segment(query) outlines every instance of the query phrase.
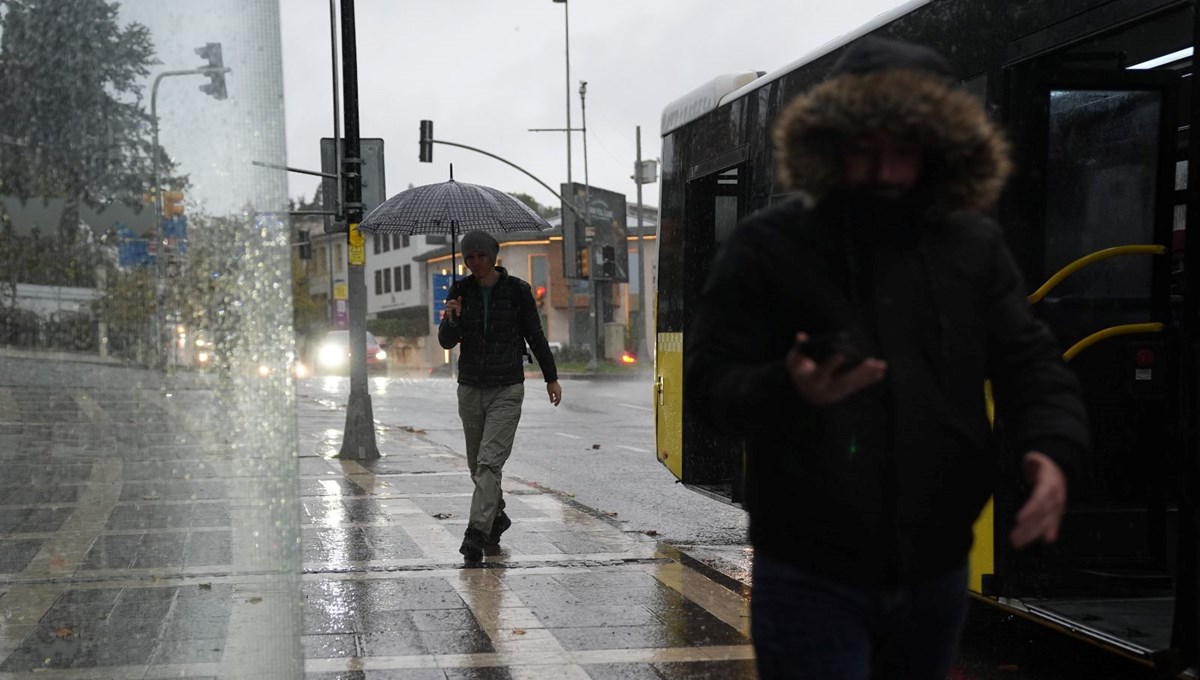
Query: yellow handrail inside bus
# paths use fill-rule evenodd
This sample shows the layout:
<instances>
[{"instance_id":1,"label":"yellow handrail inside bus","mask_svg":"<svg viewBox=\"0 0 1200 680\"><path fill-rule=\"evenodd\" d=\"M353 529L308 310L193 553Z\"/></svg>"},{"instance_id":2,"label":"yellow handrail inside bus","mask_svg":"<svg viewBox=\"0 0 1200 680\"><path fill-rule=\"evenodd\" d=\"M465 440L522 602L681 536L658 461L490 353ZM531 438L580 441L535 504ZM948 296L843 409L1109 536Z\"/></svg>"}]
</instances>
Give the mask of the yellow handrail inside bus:
<instances>
[{"instance_id":1,"label":"yellow handrail inside bus","mask_svg":"<svg viewBox=\"0 0 1200 680\"><path fill-rule=\"evenodd\" d=\"M1116 336L1139 333L1152 333L1164 331L1165 325L1161 322L1151 322L1150 323L1128 324L1110 327L1093 333L1078 341L1063 354L1064 360L1069 361L1086 348L1102 340Z\"/></svg>"},{"instance_id":2,"label":"yellow handrail inside bus","mask_svg":"<svg viewBox=\"0 0 1200 680\"><path fill-rule=\"evenodd\" d=\"M1167 252L1166 246L1160 245L1131 245L1111 247L1097 251L1076 260L1065 266L1052 276L1039 288L1027 297L1031 304L1038 302L1055 287L1070 275L1088 265L1101 260L1123 255L1140 254L1161 255Z\"/></svg>"}]
</instances>

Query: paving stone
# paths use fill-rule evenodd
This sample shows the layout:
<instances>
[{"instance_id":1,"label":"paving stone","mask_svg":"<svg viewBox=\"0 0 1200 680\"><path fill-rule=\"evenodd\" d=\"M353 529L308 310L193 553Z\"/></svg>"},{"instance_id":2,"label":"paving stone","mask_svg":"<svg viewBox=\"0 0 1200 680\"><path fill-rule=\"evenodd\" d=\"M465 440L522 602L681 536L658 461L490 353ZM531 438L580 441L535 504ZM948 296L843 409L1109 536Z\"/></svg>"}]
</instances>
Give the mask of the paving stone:
<instances>
[{"instance_id":1,"label":"paving stone","mask_svg":"<svg viewBox=\"0 0 1200 680\"><path fill-rule=\"evenodd\" d=\"M304 635L301 639L306 658L312 659L353 657L359 655L355 635L349 634L323 634L321 635Z\"/></svg>"},{"instance_id":2,"label":"paving stone","mask_svg":"<svg viewBox=\"0 0 1200 680\"><path fill-rule=\"evenodd\" d=\"M650 664L639 663L635 664L626 664L615 663L611 664L591 664L583 666L584 670L592 680L662 680L662 676L658 674Z\"/></svg>"},{"instance_id":3,"label":"paving stone","mask_svg":"<svg viewBox=\"0 0 1200 680\"><path fill-rule=\"evenodd\" d=\"M687 662L676 662L656 663L652 665L659 673L664 680L757 680L758 677L753 660L729 660L725 661Z\"/></svg>"},{"instance_id":4,"label":"paving stone","mask_svg":"<svg viewBox=\"0 0 1200 680\"><path fill-rule=\"evenodd\" d=\"M0 572L9 574L22 572L29 564L32 559L40 550L45 541L36 539L27 540L6 540L0 541Z\"/></svg>"}]
</instances>

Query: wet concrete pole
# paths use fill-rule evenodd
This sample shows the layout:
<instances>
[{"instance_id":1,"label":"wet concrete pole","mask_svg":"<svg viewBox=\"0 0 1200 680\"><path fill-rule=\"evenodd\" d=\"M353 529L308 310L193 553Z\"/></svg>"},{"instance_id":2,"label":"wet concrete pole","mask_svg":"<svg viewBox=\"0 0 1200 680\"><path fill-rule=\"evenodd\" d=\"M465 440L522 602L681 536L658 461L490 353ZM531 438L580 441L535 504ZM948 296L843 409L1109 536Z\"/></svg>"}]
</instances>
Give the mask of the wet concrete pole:
<instances>
[{"instance_id":1,"label":"wet concrete pole","mask_svg":"<svg viewBox=\"0 0 1200 680\"><path fill-rule=\"evenodd\" d=\"M343 168L345 197L344 205L348 228L349 265L348 270L349 335L351 360L350 392L343 441L337 458L363 460L378 459L380 455L376 444L371 399L367 387L365 317L366 313L365 258L364 238L358 228L363 216L359 116L358 101L354 0L341 0L343 88L344 123L345 127Z\"/></svg>"}]
</instances>

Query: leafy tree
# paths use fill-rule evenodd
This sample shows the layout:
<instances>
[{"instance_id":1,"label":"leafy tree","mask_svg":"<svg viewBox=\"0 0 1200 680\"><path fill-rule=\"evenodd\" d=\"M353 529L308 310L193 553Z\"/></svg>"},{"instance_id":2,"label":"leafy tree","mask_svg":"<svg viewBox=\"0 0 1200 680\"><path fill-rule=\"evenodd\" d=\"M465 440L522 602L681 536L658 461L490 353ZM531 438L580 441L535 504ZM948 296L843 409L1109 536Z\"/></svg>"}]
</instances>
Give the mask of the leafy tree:
<instances>
[{"instance_id":1,"label":"leafy tree","mask_svg":"<svg viewBox=\"0 0 1200 680\"><path fill-rule=\"evenodd\" d=\"M69 245L77 238L81 203L98 208L119 200L135 206L152 184L152 154L158 155L161 174L168 175L174 166L161 148L152 146L152 119L143 105L143 84L151 66L157 64L149 30L141 24L118 25L118 5L104 0L0 0L0 149L0 195L63 198L66 204L59 223L59 239Z\"/></svg>"},{"instance_id":2,"label":"leafy tree","mask_svg":"<svg viewBox=\"0 0 1200 680\"><path fill-rule=\"evenodd\" d=\"M510 193L510 195L533 209L537 214L545 219L550 219L558 216L561 210L559 207L550 206L541 204L529 194L521 193Z\"/></svg>"}]
</instances>

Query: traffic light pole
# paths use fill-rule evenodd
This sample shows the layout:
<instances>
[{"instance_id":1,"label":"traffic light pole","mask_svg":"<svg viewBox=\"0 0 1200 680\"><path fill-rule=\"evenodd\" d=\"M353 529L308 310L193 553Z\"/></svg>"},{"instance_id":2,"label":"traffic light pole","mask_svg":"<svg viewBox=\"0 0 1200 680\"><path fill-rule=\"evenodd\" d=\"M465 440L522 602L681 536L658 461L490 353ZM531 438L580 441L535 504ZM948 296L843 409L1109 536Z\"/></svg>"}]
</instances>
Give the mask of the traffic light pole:
<instances>
[{"instance_id":1,"label":"traffic light pole","mask_svg":"<svg viewBox=\"0 0 1200 680\"><path fill-rule=\"evenodd\" d=\"M372 404L367 387L365 318L366 314L365 255L364 238L358 228L363 216L361 159L357 75L354 0L341 0L342 54L345 158L343 164L345 199L344 206L348 227L349 264L348 271L349 334L351 361L350 392L343 441L337 458L365 460L379 459L380 454L376 444Z\"/></svg>"},{"instance_id":2,"label":"traffic light pole","mask_svg":"<svg viewBox=\"0 0 1200 680\"><path fill-rule=\"evenodd\" d=\"M156 365L164 370L169 367L167 345L167 327L163 307L166 283L164 279L164 271L167 257L163 226L163 210L162 189L159 176L159 119L157 115L157 93L161 80L166 77L200 74L209 75L222 75L232 70L222 66L195 69L166 71L158 74L152 85L151 108L152 134L152 181L153 185L155 256L155 319L153 332L155 339Z\"/></svg>"}]
</instances>

